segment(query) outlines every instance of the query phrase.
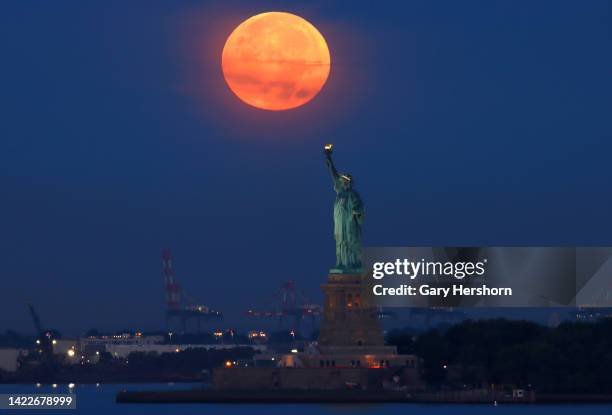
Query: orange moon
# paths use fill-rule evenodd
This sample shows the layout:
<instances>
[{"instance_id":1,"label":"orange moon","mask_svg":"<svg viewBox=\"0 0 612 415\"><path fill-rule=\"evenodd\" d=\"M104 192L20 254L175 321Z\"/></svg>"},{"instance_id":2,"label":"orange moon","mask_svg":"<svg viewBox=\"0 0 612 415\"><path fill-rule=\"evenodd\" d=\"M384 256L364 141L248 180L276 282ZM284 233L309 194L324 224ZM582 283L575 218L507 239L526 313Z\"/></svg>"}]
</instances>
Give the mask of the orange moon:
<instances>
[{"instance_id":1,"label":"orange moon","mask_svg":"<svg viewBox=\"0 0 612 415\"><path fill-rule=\"evenodd\" d=\"M317 95L328 79L331 63L330 53L325 39L315 27L304 19L296 15L284 12L269 12L253 16L241 23L228 37L222 52L222 68L225 79L229 87L236 96L246 103L257 108L274 111L286 110L298 107L310 101Z\"/></svg>"}]
</instances>

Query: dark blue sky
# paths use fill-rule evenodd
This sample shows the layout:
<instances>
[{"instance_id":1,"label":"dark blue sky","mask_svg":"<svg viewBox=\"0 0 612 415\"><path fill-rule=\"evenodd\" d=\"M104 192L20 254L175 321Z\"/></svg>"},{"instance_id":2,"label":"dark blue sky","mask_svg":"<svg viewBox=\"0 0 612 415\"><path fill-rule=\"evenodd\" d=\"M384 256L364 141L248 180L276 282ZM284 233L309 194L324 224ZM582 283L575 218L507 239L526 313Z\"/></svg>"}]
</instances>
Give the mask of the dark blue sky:
<instances>
[{"instance_id":1,"label":"dark blue sky","mask_svg":"<svg viewBox=\"0 0 612 415\"><path fill-rule=\"evenodd\" d=\"M31 327L24 301L33 300L46 325L68 330L131 327L154 328L162 325L163 299L159 252L166 245L174 251L176 275L194 298L225 311L237 324L241 309L265 305L282 281L294 278L307 296L320 302L319 286L334 260L331 210L334 196L321 154L322 143L334 142L337 167L352 174L366 204L365 243L369 245L612 245L612 4L608 1L549 1L271 2L247 0L216 2L191 1L15 2L0 4L0 279L0 329ZM308 105L294 111L273 113L250 108L236 99L225 85L218 63L224 40L234 27L253 14L275 10L295 12L315 24L327 39L332 53L331 77L320 95Z\"/></svg>"}]
</instances>

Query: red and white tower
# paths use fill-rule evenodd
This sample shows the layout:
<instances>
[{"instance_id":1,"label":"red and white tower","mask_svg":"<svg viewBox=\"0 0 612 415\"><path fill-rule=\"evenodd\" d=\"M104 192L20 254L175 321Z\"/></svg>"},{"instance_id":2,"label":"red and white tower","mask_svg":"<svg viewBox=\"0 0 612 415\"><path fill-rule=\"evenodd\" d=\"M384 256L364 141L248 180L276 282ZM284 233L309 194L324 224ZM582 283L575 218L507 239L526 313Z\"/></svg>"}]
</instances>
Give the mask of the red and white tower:
<instances>
[{"instance_id":1,"label":"red and white tower","mask_svg":"<svg viewBox=\"0 0 612 415\"><path fill-rule=\"evenodd\" d=\"M166 300L167 310L179 310L181 301L180 286L176 281L172 267L171 250L167 248L162 250L162 266L166 295Z\"/></svg>"}]
</instances>

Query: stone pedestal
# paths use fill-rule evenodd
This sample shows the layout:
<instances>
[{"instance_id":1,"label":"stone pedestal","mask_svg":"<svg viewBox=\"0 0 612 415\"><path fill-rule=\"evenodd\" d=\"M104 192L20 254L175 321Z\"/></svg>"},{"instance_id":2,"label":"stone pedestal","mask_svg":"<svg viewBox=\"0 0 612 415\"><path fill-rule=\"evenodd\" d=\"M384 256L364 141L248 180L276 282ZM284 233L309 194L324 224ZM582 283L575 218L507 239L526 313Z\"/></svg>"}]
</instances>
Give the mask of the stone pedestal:
<instances>
[{"instance_id":1,"label":"stone pedestal","mask_svg":"<svg viewBox=\"0 0 612 415\"><path fill-rule=\"evenodd\" d=\"M312 391L324 389L345 390L349 387L360 389L381 389L383 384L393 382L398 373L402 373L400 384L411 390L420 389L422 384L419 379L419 359L413 355L398 355L395 346L384 346L384 336L373 300L373 295L367 288L360 273L344 273L331 271L327 283L322 286L325 296L324 313L317 347L304 353L292 353L275 358L276 367L257 367L257 360L249 367L217 368L213 373L214 387L218 390L308 389Z\"/></svg>"},{"instance_id":2,"label":"stone pedestal","mask_svg":"<svg viewBox=\"0 0 612 415\"><path fill-rule=\"evenodd\" d=\"M327 283L321 286L325 296L324 311L318 344L321 354L364 354L387 355L396 353L395 347L385 346L383 333L373 301L373 296L362 282L364 277L358 273L344 273L330 272Z\"/></svg>"}]
</instances>

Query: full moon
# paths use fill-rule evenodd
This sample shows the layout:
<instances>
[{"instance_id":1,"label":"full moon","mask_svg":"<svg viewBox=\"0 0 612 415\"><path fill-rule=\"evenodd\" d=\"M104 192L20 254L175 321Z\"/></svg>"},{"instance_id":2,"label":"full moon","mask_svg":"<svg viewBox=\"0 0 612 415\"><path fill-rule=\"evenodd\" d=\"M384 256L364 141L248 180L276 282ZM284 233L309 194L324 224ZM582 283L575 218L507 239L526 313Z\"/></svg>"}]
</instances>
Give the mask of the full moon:
<instances>
[{"instance_id":1,"label":"full moon","mask_svg":"<svg viewBox=\"0 0 612 415\"><path fill-rule=\"evenodd\" d=\"M225 79L229 87L236 96L246 103L257 108L274 111L287 110L301 106L313 99L325 84L329 75L331 62L329 49L323 36L314 26L304 19L296 15L284 12L269 12L253 16L241 23L228 37L222 52L222 68Z\"/></svg>"}]
</instances>

